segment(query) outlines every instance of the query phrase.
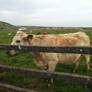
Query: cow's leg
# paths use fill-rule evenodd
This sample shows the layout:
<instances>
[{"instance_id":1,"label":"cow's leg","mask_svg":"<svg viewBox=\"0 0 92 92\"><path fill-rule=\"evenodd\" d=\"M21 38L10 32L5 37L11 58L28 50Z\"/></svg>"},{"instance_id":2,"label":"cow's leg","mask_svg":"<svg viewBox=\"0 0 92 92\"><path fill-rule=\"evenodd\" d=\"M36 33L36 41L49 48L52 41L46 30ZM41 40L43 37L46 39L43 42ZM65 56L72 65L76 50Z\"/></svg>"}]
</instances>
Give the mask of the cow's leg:
<instances>
[{"instance_id":1,"label":"cow's leg","mask_svg":"<svg viewBox=\"0 0 92 92\"><path fill-rule=\"evenodd\" d=\"M48 70L49 72L53 72L54 71L56 67L57 61L49 61L48 64ZM53 84L53 79L51 79L51 84Z\"/></svg>"},{"instance_id":2,"label":"cow's leg","mask_svg":"<svg viewBox=\"0 0 92 92\"><path fill-rule=\"evenodd\" d=\"M42 65L44 66L40 66L41 70L47 70L48 68L48 66L46 65Z\"/></svg>"},{"instance_id":3,"label":"cow's leg","mask_svg":"<svg viewBox=\"0 0 92 92\"><path fill-rule=\"evenodd\" d=\"M73 71L74 74L77 70L79 66L80 62L81 55L80 58L76 61L74 70Z\"/></svg>"},{"instance_id":4,"label":"cow's leg","mask_svg":"<svg viewBox=\"0 0 92 92\"><path fill-rule=\"evenodd\" d=\"M57 61L49 61L48 64L48 71L53 72L54 71L56 67Z\"/></svg>"},{"instance_id":5,"label":"cow's leg","mask_svg":"<svg viewBox=\"0 0 92 92\"><path fill-rule=\"evenodd\" d=\"M34 60L36 65L40 67L42 71L43 70L47 70L48 68L47 63L44 61L38 60L40 61Z\"/></svg>"},{"instance_id":6,"label":"cow's leg","mask_svg":"<svg viewBox=\"0 0 92 92\"><path fill-rule=\"evenodd\" d=\"M89 66L90 59L89 55L85 55L84 57L85 57L87 68L87 72L88 72L90 67Z\"/></svg>"}]
</instances>

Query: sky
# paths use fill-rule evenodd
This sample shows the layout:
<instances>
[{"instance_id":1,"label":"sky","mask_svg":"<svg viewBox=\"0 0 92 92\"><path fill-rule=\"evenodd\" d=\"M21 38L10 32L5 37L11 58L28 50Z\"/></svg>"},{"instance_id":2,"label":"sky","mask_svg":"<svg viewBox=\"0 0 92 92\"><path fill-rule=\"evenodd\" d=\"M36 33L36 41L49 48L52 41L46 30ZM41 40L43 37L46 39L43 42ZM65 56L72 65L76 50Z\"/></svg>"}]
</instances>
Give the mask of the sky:
<instances>
[{"instance_id":1,"label":"sky","mask_svg":"<svg viewBox=\"0 0 92 92\"><path fill-rule=\"evenodd\" d=\"M0 21L2 21L10 23L14 25L20 25L37 26L45 26L62 27L92 27L92 0L0 0Z\"/></svg>"}]
</instances>

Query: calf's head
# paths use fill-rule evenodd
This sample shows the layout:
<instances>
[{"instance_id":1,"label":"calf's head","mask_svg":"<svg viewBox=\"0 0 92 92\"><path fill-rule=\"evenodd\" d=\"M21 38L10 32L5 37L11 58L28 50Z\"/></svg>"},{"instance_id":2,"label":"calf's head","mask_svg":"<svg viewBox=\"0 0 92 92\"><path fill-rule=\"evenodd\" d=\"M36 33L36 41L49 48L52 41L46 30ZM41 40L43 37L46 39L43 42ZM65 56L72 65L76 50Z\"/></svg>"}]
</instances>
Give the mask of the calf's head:
<instances>
[{"instance_id":1,"label":"calf's head","mask_svg":"<svg viewBox=\"0 0 92 92\"><path fill-rule=\"evenodd\" d=\"M27 33L20 31L18 31L14 37L11 43L11 45L19 45L17 46L21 45L25 45L28 46L30 43L33 37L33 35L28 35ZM14 50L10 50L5 53L9 56L13 56L17 55L21 53L22 52Z\"/></svg>"}]
</instances>

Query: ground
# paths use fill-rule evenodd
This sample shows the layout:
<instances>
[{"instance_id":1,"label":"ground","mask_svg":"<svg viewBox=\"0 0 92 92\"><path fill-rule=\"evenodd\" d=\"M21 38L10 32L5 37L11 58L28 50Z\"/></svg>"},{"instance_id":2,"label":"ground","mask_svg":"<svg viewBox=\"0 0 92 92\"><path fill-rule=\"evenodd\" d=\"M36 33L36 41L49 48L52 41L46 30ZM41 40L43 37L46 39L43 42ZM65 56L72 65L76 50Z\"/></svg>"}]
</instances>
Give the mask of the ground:
<instances>
[{"instance_id":1,"label":"ground","mask_svg":"<svg viewBox=\"0 0 92 92\"><path fill-rule=\"evenodd\" d=\"M35 78L29 77L25 75L18 74L5 72L2 73L1 71L0 76L0 82L5 83L11 84L16 86L32 89L37 90L39 92L91 92L88 86L86 85L81 85L73 84L69 82L67 82L55 80L54 81L53 85L50 85L52 86L48 88L48 81L46 79L40 78ZM29 68L35 69L39 69L39 67L38 67L34 64L32 56L28 55L30 54L24 53L23 54L13 57L8 57L5 53L5 51L1 50L0 53L0 64L13 66ZM64 29L35 29L27 30L28 33L37 34L39 32L43 33L44 32L49 32L47 33L52 34L67 33L79 31L83 31L87 33L89 36L91 40L91 45L92 43L92 30L91 28L79 29L66 28ZM0 44L10 44L11 41L16 32L17 31L0 31ZM87 74L86 71L86 67L85 62L84 63L82 59L81 62L81 63L77 72L77 74L83 75L87 75L92 76L92 56L90 56L91 60L90 58L90 70ZM65 72L72 73L74 66L74 64L70 65L57 65L57 66L55 71L61 72ZM11 33L11 35L8 35L8 33Z\"/></svg>"}]
</instances>

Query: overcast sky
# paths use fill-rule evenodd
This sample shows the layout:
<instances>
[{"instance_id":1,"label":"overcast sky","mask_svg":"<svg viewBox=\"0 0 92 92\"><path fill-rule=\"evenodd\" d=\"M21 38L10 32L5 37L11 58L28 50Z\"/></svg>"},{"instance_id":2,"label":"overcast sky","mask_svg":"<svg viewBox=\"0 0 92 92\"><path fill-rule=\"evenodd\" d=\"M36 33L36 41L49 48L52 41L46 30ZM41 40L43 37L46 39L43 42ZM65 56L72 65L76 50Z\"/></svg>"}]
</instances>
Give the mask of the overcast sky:
<instances>
[{"instance_id":1,"label":"overcast sky","mask_svg":"<svg viewBox=\"0 0 92 92\"><path fill-rule=\"evenodd\" d=\"M39 26L56 26L63 27L61 26L70 27L82 27L80 26L84 27L87 26L85 27L91 26L92 28L92 0L0 0L0 21L4 21L15 25L22 25Z\"/></svg>"}]
</instances>

